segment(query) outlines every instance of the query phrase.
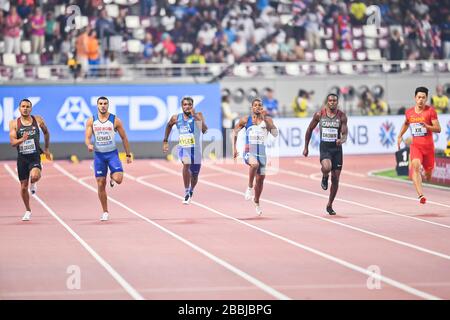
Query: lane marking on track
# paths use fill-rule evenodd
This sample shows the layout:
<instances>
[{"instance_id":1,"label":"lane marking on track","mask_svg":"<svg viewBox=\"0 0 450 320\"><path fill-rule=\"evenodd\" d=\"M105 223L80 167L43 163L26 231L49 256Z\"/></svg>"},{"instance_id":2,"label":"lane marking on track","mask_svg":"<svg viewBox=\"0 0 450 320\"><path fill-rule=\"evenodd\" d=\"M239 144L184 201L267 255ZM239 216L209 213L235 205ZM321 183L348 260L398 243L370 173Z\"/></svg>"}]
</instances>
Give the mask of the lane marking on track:
<instances>
[{"instance_id":1,"label":"lane marking on track","mask_svg":"<svg viewBox=\"0 0 450 320\"><path fill-rule=\"evenodd\" d=\"M134 215L149 223L178 240L220 265L229 271L249 282L273 297L282 300L289 300L292 299L274 289L270 286L259 280L222 259L214 255L208 251L193 243L146 217L117 200L109 196L108 195L108 200L116 204L125 209ZM76 177L63 168L55 162L54 167L68 177L82 185L93 192L97 193L97 189ZM134 181L138 179L126 173L124 175ZM175 196L181 198L183 197Z\"/></svg>"},{"instance_id":2,"label":"lane marking on track","mask_svg":"<svg viewBox=\"0 0 450 320\"><path fill-rule=\"evenodd\" d=\"M416 296L426 299L440 299L438 297L411 287L405 284L380 274L375 274L366 269L329 254L323 252L297 242L280 235L256 226L223 213L217 210L200 203L196 201L192 201L191 203L221 216L229 219L253 229L257 230L270 236L314 254L352 270L373 278ZM172 196L179 199L183 198L165 189L144 181L140 178L137 178L136 181L151 188ZM150 163L152 166L163 169L166 169L166 172L173 172L174 175L179 175L179 173L158 164ZM244 194L233 190L233 191L243 195ZM199 183L203 180L199 179ZM215 185L212 182L211 185ZM225 189L229 188L223 187Z\"/></svg>"},{"instance_id":3,"label":"lane marking on track","mask_svg":"<svg viewBox=\"0 0 450 320\"><path fill-rule=\"evenodd\" d=\"M37 195L31 196L38 201L50 214L52 216L64 227L99 264L106 270L133 299L138 300L145 300L123 277L104 259L85 241L68 225ZM4 164L5 168L16 181L18 180L13 170L8 166L10 165Z\"/></svg>"}]
</instances>

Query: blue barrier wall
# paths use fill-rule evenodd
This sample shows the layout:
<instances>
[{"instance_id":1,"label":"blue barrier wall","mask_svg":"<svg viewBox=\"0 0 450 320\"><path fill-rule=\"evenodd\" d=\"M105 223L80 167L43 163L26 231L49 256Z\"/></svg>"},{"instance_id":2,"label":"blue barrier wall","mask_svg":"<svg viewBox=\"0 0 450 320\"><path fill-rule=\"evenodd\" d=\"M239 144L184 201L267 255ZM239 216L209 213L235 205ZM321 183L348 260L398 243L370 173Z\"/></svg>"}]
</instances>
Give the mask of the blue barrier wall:
<instances>
[{"instance_id":1,"label":"blue barrier wall","mask_svg":"<svg viewBox=\"0 0 450 320\"><path fill-rule=\"evenodd\" d=\"M110 112L115 114L122 120L130 142L149 142L162 141L166 124L170 116L181 111L180 103L183 96L190 96L194 98L195 111L203 113L210 129L221 130L221 111L220 88L218 84L166 85L150 85L63 85L41 86L8 86L0 87L0 143L9 143L9 121L19 116L17 108L20 100L24 98L30 99L33 103L33 114L43 116L51 134L51 142L84 143L85 120L97 111L96 101L99 96L106 96L110 102Z\"/></svg>"}]
</instances>

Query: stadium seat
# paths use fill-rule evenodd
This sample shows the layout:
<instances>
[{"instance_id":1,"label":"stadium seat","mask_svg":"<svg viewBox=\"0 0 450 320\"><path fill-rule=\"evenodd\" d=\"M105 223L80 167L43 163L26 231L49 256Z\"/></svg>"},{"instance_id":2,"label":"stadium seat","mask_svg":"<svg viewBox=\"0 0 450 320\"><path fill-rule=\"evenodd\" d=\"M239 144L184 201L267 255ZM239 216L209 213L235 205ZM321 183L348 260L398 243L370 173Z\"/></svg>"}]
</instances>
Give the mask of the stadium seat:
<instances>
[{"instance_id":1,"label":"stadium seat","mask_svg":"<svg viewBox=\"0 0 450 320\"><path fill-rule=\"evenodd\" d=\"M31 41L27 40L23 40L22 42L21 40L21 52L25 54L27 54L31 53Z\"/></svg>"},{"instance_id":2,"label":"stadium seat","mask_svg":"<svg viewBox=\"0 0 450 320\"><path fill-rule=\"evenodd\" d=\"M17 66L13 68L13 73L12 78L16 80L23 80L25 77L25 73L23 67L17 67Z\"/></svg>"},{"instance_id":3,"label":"stadium seat","mask_svg":"<svg viewBox=\"0 0 450 320\"><path fill-rule=\"evenodd\" d=\"M425 72L429 73L434 71L434 64L433 62L425 61L422 64L422 71Z\"/></svg>"},{"instance_id":4,"label":"stadium seat","mask_svg":"<svg viewBox=\"0 0 450 320\"><path fill-rule=\"evenodd\" d=\"M116 4L109 4L105 6L106 11L109 17L116 18L119 16L119 6Z\"/></svg>"},{"instance_id":5,"label":"stadium seat","mask_svg":"<svg viewBox=\"0 0 450 320\"><path fill-rule=\"evenodd\" d=\"M332 39L326 39L325 41L325 45L326 49L331 50L335 49L334 48L334 40Z\"/></svg>"},{"instance_id":6,"label":"stadium seat","mask_svg":"<svg viewBox=\"0 0 450 320\"><path fill-rule=\"evenodd\" d=\"M5 43L4 41L0 41L0 54L4 53L5 51Z\"/></svg>"},{"instance_id":7,"label":"stadium seat","mask_svg":"<svg viewBox=\"0 0 450 320\"><path fill-rule=\"evenodd\" d=\"M332 74L337 74L339 70L338 65L334 64L330 64L328 67L329 72Z\"/></svg>"},{"instance_id":8,"label":"stadium seat","mask_svg":"<svg viewBox=\"0 0 450 320\"><path fill-rule=\"evenodd\" d=\"M28 64L31 65L41 65L40 55L38 54L28 54Z\"/></svg>"},{"instance_id":9,"label":"stadium seat","mask_svg":"<svg viewBox=\"0 0 450 320\"><path fill-rule=\"evenodd\" d=\"M378 29L379 34L378 32L379 39L380 38L389 38L389 28L387 27L383 27L383 26L379 28Z\"/></svg>"},{"instance_id":10,"label":"stadium seat","mask_svg":"<svg viewBox=\"0 0 450 320\"><path fill-rule=\"evenodd\" d=\"M51 69L49 67L43 66L41 66L37 68L37 78L40 79L45 80L49 80L51 77Z\"/></svg>"},{"instance_id":11,"label":"stadium seat","mask_svg":"<svg viewBox=\"0 0 450 320\"><path fill-rule=\"evenodd\" d=\"M365 38L364 41L364 47L367 49L372 49L376 48L377 42L376 44L376 39L374 38Z\"/></svg>"},{"instance_id":12,"label":"stadium seat","mask_svg":"<svg viewBox=\"0 0 450 320\"><path fill-rule=\"evenodd\" d=\"M309 64L303 64L301 67L301 69L304 73L308 75L311 74L311 65Z\"/></svg>"},{"instance_id":13,"label":"stadium seat","mask_svg":"<svg viewBox=\"0 0 450 320\"><path fill-rule=\"evenodd\" d=\"M357 51L356 54L356 59L359 61L365 61L367 59L367 55L366 51Z\"/></svg>"},{"instance_id":14,"label":"stadium seat","mask_svg":"<svg viewBox=\"0 0 450 320\"><path fill-rule=\"evenodd\" d=\"M209 65L208 68L209 71L212 76L216 76L220 74L222 71L221 67L219 66L221 65L215 64L211 64L213 65Z\"/></svg>"},{"instance_id":15,"label":"stadium seat","mask_svg":"<svg viewBox=\"0 0 450 320\"><path fill-rule=\"evenodd\" d=\"M339 60L340 58L339 52L337 51L330 51L329 54L330 60L334 62Z\"/></svg>"},{"instance_id":16,"label":"stadium seat","mask_svg":"<svg viewBox=\"0 0 450 320\"><path fill-rule=\"evenodd\" d=\"M140 21L139 16L126 16L125 20L125 24L128 29L135 29L140 27Z\"/></svg>"},{"instance_id":17,"label":"stadium seat","mask_svg":"<svg viewBox=\"0 0 450 320\"><path fill-rule=\"evenodd\" d=\"M141 42L141 41L135 39L131 39L127 41L127 51L130 53L139 53L143 52L143 46Z\"/></svg>"},{"instance_id":18,"label":"stadium seat","mask_svg":"<svg viewBox=\"0 0 450 320\"><path fill-rule=\"evenodd\" d=\"M143 28L135 28L137 29L133 29L133 38L140 40L144 40L145 38L145 29Z\"/></svg>"},{"instance_id":19,"label":"stadium seat","mask_svg":"<svg viewBox=\"0 0 450 320\"><path fill-rule=\"evenodd\" d=\"M388 39L380 38L378 41L378 48L383 49L384 49L388 48L389 44L389 40Z\"/></svg>"},{"instance_id":20,"label":"stadium seat","mask_svg":"<svg viewBox=\"0 0 450 320\"><path fill-rule=\"evenodd\" d=\"M389 63L383 63L382 68L383 72L387 73L391 71L392 69L392 65Z\"/></svg>"},{"instance_id":21,"label":"stadium seat","mask_svg":"<svg viewBox=\"0 0 450 320\"><path fill-rule=\"evenodd\" d=\"M341 58L341 60L346 61L350 61L354 60L353 53L353 51L351 50L341 50L340 54Z\"/></svg>"},{"instance_id":22,"label":"stadium seat","mask_svg":"<svg viewBox=\"0 0 450 320\"><path fill-rule=\"evenodd\" d=\"M298 65L294 63L288 63L290 64L286 64L285 69L286 74L292 76L298 76L300 74L300 70Z\"/></svg>"},{"instance_id":23,"label":"stadium seat","mask_svg":"<svg viewBox=\"0 0 450 320\"><path fill-rule=\"evenodd\" d=\"M369 49L371 50L367 50L367 57L369 61L377 61L382 60L382 58L381 53L379 49Z\"/></svg>"},{"instance_id":24,"label":"stadium seat","mask_svg":"<svg viewBox=\"0 0 450 320\"><path fill-rule=\"evenodd\" d=\"M186 55L188 55L193 52L193 46L192 44L187 42L183 42L182 44L181 42L181 48L182 52Z\"/></svg>"},{"instance_id":25,"label":"stadium seat","mask_svg":"<svg viewBox=\"0 0 450 320\"><path fill-rule=\"evenodd\" d=\"M319 31L321 39L331 39L333 35L333 29L330 27L320 27Z\"/></svg>"},{"instance_id":26,"label":"stadium seat","mask_svg":"<svg viewBox=\"0 0 450 320\"><path fill-rule=\"evenodd\" d=\"M308 49L309 47L308 42L305 40L300 40L299 42L299 46L303 48L304 49Z\"/></svg>"},{"instance_id":27,"label":"stadium seat","mask_svg":"<svg viewBox=\"0 0 450 320\"><path fill-rule=\"evenodd\" d=\"M363 43L361 39L353 39L352 44L352 46L354 50L358 50L362 48L363 44Z\"/></svg>"},{"instance_id":28,"label":"stadium seat","mask_svg":"<svg viewBox=\"0 0 450 320\"><path fill-rule=\"evenodd\" d=\"M348 62L344 63L340 63L339 66L339 71L341 74L348 75L354 74L353 67L354 66L350 63L346 63Z\"/></svg>"},{"instance_id":29,"label":"stadium seat","mask_svg":"<svg viewBox=\"0 0 450 320\"><path fill-rule=\"evenodd\" d=\"M304 53L305 61L311 62L314 61L314 53L310 51L305 51Z\"/></svg>"},{"instance_id":30,"label":"stadium seat","mask_svg":"<svg viewBox=\"0 0 450 320\"><path fill-rule=\"evenodd\" d=\"M233 69L233 73L235 76L242 77L250 77L251 75L247 70L247 66L243 64L238 64L240 65L236 65Z\"/></svg>"},{"instance_id":31,"label":"stadium seat","mask_svg":"<svg viewBox=\"0 0 450 320\"><path fill-rule=\"evenodd\" d=\"M114 35L110 37L110 43L109 47L111 51L120 52L122 51L122 45L123 39L122 35Z\"/></svg>"},{"instance_id":32,"label":"stadium seat","mask_svg":"<svg viewBox=\"0 0 450 320\"><path fill-rule=\"evenodd\" d=\"M329 62L328 51L324 49L317 49L315 50L314 51L314 60L318 62Z\"/></svg>"},{"instance_id":33,"label":"stadium seat","mask_svg":"<svg viewBox=\"0 0 450 320\"><path fill-rule=\"evenodd\" d=\"M313 65L315 66L315 72L320 75L326 74L327 72L327 65L325 64L320 63L318 64Z\"/></svg>"},{"instance_id":34,"label":"stadium seat","mask_svg":"<svg viewBox=\"0 0 450 320\"><path fill-rule=\"evenodd\" d=\"M12 67L17 66L17 60L15 54L9 53L4 53L3 56L3 65Z\"/></svg>"},{"instance_id":35,"label":"stadium seat","mask_svg":"<svg viewBox=\"0 0 450 320\"><path fill-rule=\"evenodd\" d=\"M364 37L369 38L377 38L378 36L377 29L376 25L372 24L370 25L364 25L363 28L363 33Z\"/></svg>"},{"instance_id":36,"label":"stadium seat","mask_svg":"<svg viewBox=\"0 0 450 320\"><path fill-rule=\"evenodd\" d=\"M353 26L352 31L353 38L361 38L363 35L363 29L359 27L354 27Z\"/></svg>"}]
</instances>

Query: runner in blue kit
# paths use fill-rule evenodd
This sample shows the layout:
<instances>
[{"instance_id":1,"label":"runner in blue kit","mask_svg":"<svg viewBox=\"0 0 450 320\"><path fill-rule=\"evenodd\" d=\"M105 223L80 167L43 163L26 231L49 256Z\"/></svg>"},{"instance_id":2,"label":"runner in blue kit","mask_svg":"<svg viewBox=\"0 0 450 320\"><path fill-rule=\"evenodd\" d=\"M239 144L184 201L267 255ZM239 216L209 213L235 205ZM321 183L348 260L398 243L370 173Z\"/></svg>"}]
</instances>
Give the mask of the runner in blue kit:
<instances>
[{"instance_id":1,"label":"runner in blue kit","mask_svg":"<svg viewBox=\"0 0 450 320\"><path fill-rule=\"evenodd\" d=\"M109 217L107 204L106 179L109 167L110 173L110 184L112 188L115 183L120 184L123 179L123 168L118 153L115 140L115 132L117 131L121 137L126 154L126 159L128 164L132 162L130 147L123 125L120 119L108 111L109 103L107 97L98 97L97 104L98 113L86 121L85 142L89 152L94 152L94 168L98 189L98 194L103 211L100 221L107 221ZM92 144L92 135L94 135L94 144Z\"/></svg>"},{"instance_id":2,"label":"runner in blue kit","mask_svg":"<svg viewBox=\"0 0 450 320\"><path fill-rule=\"evenodd\" d=\"M31 211L28 187L30 181L30 192L34 195L37 189L37 183L40 179L42 169L40 155L44 153L47 160L51 160L51 155L49 150L50 138L49 132L43 118L37 115L35 116L31 115L32 109L32 104L30 100L26 99L22 99L19 104L20 117L9 122L10 135L10 143L12 147L17 147L18 154L17 161L17 170L19 179L21 186L21 194L26 210L26 211L21 221L29 221L31 218ZM40 128L44 134L45 144L43 152L40 145Z\"/></svg>"},{"instance_id":3,"label":"runner in blue kit","mask_svg":"<svg viewBox=\"0 0 450 320\"><path fill-rule=\"evenodd\" d=\"M305 144L303 154L306 158L309 153L308 146L314 129L319 123L320 129L320 158L322 177L321 186L323 190L328 190L328 178L331 171L331 184L329 200L326 209L331 216L336 214L332 207L333 202L337 193L340 175L343 163L343 157L342 146L346 141L348 133L347 120L345 113L338 109L338 96L334 94L328 94L326 106L320 111L315 113L310 123L305 135Z\"/></svg>"},{"instance_id":4,"label":"runner in blue kit","mask_svg":"<svg viewBox=\"0 0 450 320\"><path fill-rule=\"evenodd\" d=\"M194 100L190 97L183 97L181 103L182 109L182 113L172 116L166 126L164 139L163 142L163 152L166 153L169 151L169 146L168 139L173 126L175 124L179 132L178 154L179 158L183 165L182 173L185 190L185 195L183 200L183 204L189 204L192 198L194 189L198 181L199 171L200 173L202 155L201 142L201 133L205 134L208 128L207 127L204 116L201 112L196 112L194 106Z\"/></svg>"},{"instance_id":5,"label":"runner in blue kit","mask_svg":"<svg viewBox=\"0 0 450 320\"><path fill-rule=\"evenodd\" d=\"M246 116L241 118L233 131L233 155L235 159L239 154L236 147L237 137L240 130L245 128L246 132L246 139L244 152L243 156L246 164L249 165L249 180L244 199L249 200L253 197L256 211L259 216L263 213L259 202L263 187L266 171L267 158L266 151L266 142L269 131L274 137L278 136L278 130L275 126L271 117L265 115L265 111L261 99L255 98L252 102L251 116ZM255 188L253 190L255 179L256 178Z\"/></svg>"}]
</instances>

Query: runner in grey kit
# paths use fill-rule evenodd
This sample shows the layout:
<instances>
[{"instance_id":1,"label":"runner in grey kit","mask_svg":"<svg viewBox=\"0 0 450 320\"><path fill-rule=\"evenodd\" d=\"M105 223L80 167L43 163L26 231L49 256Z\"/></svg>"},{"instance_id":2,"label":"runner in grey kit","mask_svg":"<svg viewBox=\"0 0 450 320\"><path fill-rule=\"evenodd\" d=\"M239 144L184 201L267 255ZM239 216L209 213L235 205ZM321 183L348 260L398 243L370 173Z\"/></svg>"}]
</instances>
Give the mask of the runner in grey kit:
<instances>
[{"instance_id":1,"label":"runner in grey kit","mask_svg":"<svg viewBox=\"0 0 450 320\"><path fill-rule=\"evenodd\" d=\"M305 135L305 146L302 154L307 157L309 152L308 147L311 137L313 131L318 124L320 125L320 154L321 170L323 175L321 183L322 189L327 190L329 173L331 172L331 184L329 200L327 205L326 210L331 216L336 214L332 207L333 202L337 193L339 183L339 179L343 163L343 157L342 146L346 141L348 132L347 123L347 118L344 112L338 109L338 96L330 93L327 97L327 105L320 111L315 113L310 123Z\"/></svg>"},{"instance_id":2,"label":"runner in grey kit","mask_svg":"<svg viewBox=\"0 0 450 320\"><path fill-rule=\"evenodd\" d=\"M45 154L46 159L51 160L49 148L50 135L43 118L37 115L31 116L32 109L32 105L31 101L27 99L22 99L19 105L19 111L21 115L19 118L10 121L9 125L10 131L10 143L12 147L17 147L18 154L17 161L17 169L21 187L21 194L26 210L26 211L21 221L29 221L31 218L31 212L28 188L29 180L31 183L30 190L32 194L36 194L37 182L41 177L41 172L42 168L40 158L41 153ZM44 151L41 150L40 143L40 128L44 134L45 142Z\"/></svg>"}]
</instances>

